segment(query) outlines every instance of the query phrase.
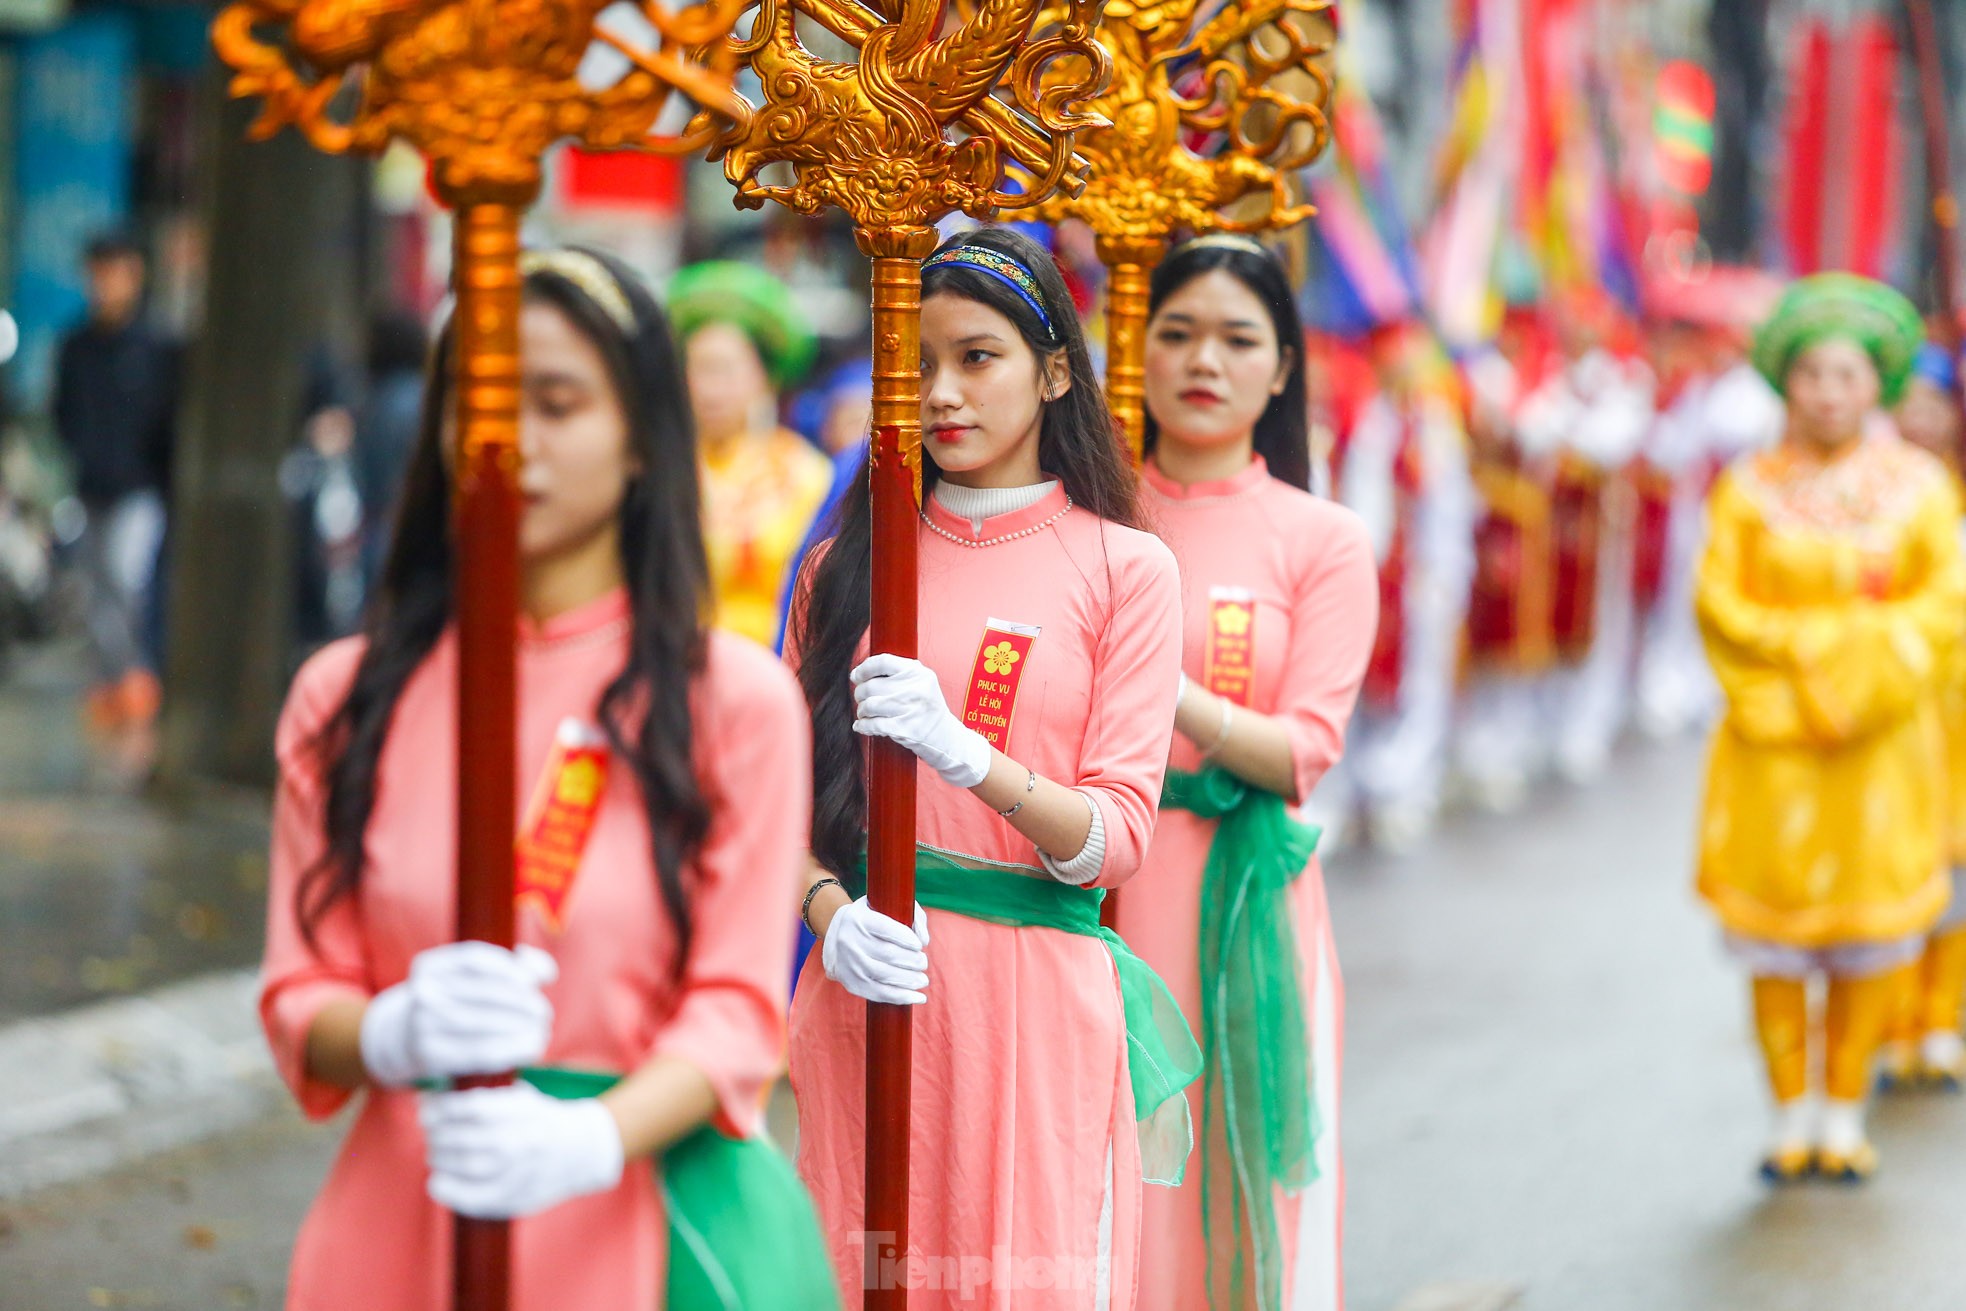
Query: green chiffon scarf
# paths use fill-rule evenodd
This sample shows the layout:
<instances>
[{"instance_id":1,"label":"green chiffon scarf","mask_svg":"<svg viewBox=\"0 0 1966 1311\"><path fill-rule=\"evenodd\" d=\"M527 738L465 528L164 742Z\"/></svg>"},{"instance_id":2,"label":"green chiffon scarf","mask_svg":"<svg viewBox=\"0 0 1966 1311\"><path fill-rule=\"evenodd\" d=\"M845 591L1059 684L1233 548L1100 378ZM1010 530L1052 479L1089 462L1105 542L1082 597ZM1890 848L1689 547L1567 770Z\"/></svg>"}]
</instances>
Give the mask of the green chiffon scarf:
<instances>
[{"instance_id":1,"label":"green chiffon scarf","mask_svg":"<svg viewBox=\"0 0 1966 1311\"><path fill-rule=\"evenodd\" d=\"M766 1138L731 1138L708 1124L668 1149L661 1158L660 1179L669 1229L667 1287L663 1306L670 1311L838 1311L837 1286L816 1211L789 1161ZM619 1081L616 1075L549 1067L521 1070L518 1077L547 1095L566 1101L596 1097Z\"/></svg>"},{"instance_id":2,"label":"green chiffon scarf","mask_svg":"<svg viewBox=\"0 0 1966 1311\"><path fill-rule=\"evenodd\" d=\"M1062 884L1041 870L918 846L916 866L916 899L923 907L1003 926L1048 928L1099 940L1111 956L1118 978L1125 1023L1129 1076L1135 1107L1144 1181L1178 1187L1194 1140L1185 1088L1201 1075L1202 1054L1173 995L1159 976L1099 919L1104 890ZM864 893L864 864L850 890L856 897Z\"/></svg>"},{"instance_id":3,"label":"green chiffon scarf","mask_svg":"<svg viewBox=\"0 0 1966 1311\"><path fill-rule=\"evenodd\" d=\"M1314 1146L1321 1127L1308 1076L1310 1062L1300 957L1288 891L1315 851L1321 831L1293 817L1281 797L1245 783L1218 766L1197 773L1169 770L1160 806L1219 821L1201 876L1199 944L1203 1051L1201 1193L1211 1306L1277 1311L1283 1298L1282 1243L1275 1210L1275 1190L1300 1191L1318 1178Z\"/></svg>"}]
</instances>

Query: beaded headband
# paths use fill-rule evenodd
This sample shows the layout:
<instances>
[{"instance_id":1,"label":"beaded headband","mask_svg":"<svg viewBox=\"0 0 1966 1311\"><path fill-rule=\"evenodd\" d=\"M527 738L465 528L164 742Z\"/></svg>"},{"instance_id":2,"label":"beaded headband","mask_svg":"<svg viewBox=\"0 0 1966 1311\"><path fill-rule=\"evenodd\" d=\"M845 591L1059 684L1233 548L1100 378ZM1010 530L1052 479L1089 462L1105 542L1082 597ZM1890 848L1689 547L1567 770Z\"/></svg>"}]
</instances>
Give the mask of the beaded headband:
<instances>
[{"instance_id":1,"label":"beaded headband","mask_svg":"<svg viewBox=\"0 0 1966 1311\"><path fill-rule=\"evenodd\" d=\"M1055 339L1058 335L1051 318L1044 306L1039 285L1029 270L1013 258L991 248L973 245L958 245L931 257L923 266L924 271L942 265L960 265L973 268L997 278L1018 294L1038 316L1047 333Z\"/></svg>"},{"instance_id":2,"label":"beaded headband","mask_svg":"<svg viewBox=\"0 0 1966 1311\"><path fill-rule=\"evenodd\" d=\"M1171 254L1177 254L1188 250L1202 248L1221 248L1268 258L1271 252L1259 242L1247 236L1225 233L1216 233L1192 238L1179 244Z\"/></svg>"},{"instance_id":3,"label":"beaded headband","mask_svg":"<svg viewBox=\"0 0 1966 1311\"><path fill-rule=\"evenodd\" d=\"M623 333L632 336L637 332L636 318L628 298L616 277L603 262L587 252L572 249L524 250L519 256L519 269L523 277L544 273L558 277L571 284L605 313Z\"/></svg>"}]
</instances>

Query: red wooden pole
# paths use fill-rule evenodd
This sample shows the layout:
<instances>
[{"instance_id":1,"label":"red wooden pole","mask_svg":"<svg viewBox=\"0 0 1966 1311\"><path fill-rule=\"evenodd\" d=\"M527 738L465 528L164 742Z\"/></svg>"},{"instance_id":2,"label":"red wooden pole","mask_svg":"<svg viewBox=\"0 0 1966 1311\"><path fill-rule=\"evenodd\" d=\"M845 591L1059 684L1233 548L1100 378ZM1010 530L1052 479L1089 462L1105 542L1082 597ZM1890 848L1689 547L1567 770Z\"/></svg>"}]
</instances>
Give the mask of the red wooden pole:
<instances>
[{"instance_id":1,"label":"red wooden pole","mask_svg":"<svg viewBox=\"0 0 1966 1311\"><path fill-rule=\"evenodd\" d=\"M1106 315L1108 346L1106 376L1107 397L1136 472L1144 463L1145 377L1144 353L1152 275L1165 253L1165 238L1152 236L1143 238L1099 238L1096 252L1108 272ZM1118 928L1119 892L1109 889L1102 904L1100 917L1103 927Z\"/></svg>"},{"instance_id":2,"label":"red wooden pole","mask_svg":"<svg viewBox=\"0 0 1966 1311\"><path fill-rule=\"evenodd\" d=\"M874 374L871 459L872 563L871 650L914 657L918 651L917 529L920 446L920 262L934 249L934 230L914 227L857 233L862 251L872 259ZM866 1184L864 1273L869 1276L864 1301L865 1311L905 1311L909 1297L898 1274L908 1243L912 1023L909 1007L868 1003L866 1057ZM868 777L868 894L872 908L903 923L913 924L917 760L896 743L876 739L870 746Z\"/></svg>"},{"instance_id":3,"label":"red wooden pole","mask_svg":"<svg viewBox=\"0 0 1966 1311\"><path fill-rule=\"evenodd\" d=\"M457 937L510 947L514 941L514 850L516 829L516 622L520 601L517 538L520 509L518 473L520 275L518 270L520 205L474 202L457 207L455 233L455 369L456 441L453 506L457 550L455 584L459 653L457 759ZM454 1311L504 1311L509 1305L509 1224L457 1216L455 1222L453 1301ZM472 1087L509 1083L510 1075L462 1081Z\"/></svg>"}]
</instances>

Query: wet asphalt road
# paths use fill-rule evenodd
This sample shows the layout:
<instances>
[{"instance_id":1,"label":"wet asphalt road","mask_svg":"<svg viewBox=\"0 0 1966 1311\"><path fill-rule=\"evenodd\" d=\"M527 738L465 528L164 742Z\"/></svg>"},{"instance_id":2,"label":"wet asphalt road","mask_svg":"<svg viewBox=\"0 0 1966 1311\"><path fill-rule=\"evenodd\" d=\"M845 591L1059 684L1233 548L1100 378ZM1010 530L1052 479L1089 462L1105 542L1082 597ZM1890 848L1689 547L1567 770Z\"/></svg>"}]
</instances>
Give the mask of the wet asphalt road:
<instances>
[{"instance_id":1,"label":"wet asphalt road","mask_svg":"<svg viewBox=\"0 0 1966 1311\"><path fill-rule=\"evenodd\" d=\"M40 649L11 672L0 696L0 1024L148 989L188 976L255 963L263 930L267 826L264 802L253 796L202 796L192 803L145 797L113 766L109 750L91 748L80 728L76 707L80 653L64 646Z\"/></svg>"},{"instance_id":2,"label":"wet asphalt road","mask_svg":"<svg viewBox=\"0 0 1966 1311\"><path fill-rule=\"evenodd\" d=\"M1772 1194L1753 1177L1767 1111L1742 978L1720 951L1713 926L1688 887L1702 751L1692 744L1627 749L1604 781L1587 791L1552 787L1515 817L1463 817L1429 847L1397 861L1346 861L1332 874L1334 915L1349 988L1347 1116L1349 1304L1358 1311L1386 1311L1429 1285L1513 1293L1524 1311L1950 1311L1966 1302L1966 1100L1927 1094L1885 1104L1874 1123L1883 1171L1856 1190L1818 1184Z\"/></svg>"},{"instance_id":3,"label":"wet asphalt road","mask_svg":"<svg viewBox=\"0 0 1966 1311\"><path fill-rule=\"evenodd\" d=\"M1330 887L1349 990L1346 1114L1349 1202L1347 1273L1353 1311L1952 1311L1966 1304L1966 1100L1928 1096L1892 1103L1878 1117L1883 1172L1864 1189L1812 1186L1771 1195L1752 1178L1765 1107L1746 1018L1745 989L1688 890L1687 858L1700 777L1697 747L1634 747L1593 790L1550 789L1515 817L1461 817L1427 847L1399 859L1351 855L1334 862ZM12 1311L114 1306L197 1309L280 1306L285 1247L326 1162L335 1134L285 1115L242 1133L0 1209L0 1305ZM0 923L26 905L89 942L88 917L117 879L92 868L106 860L174 863L172 840L119 857L112 829L44 797L49 822L88 839L69 857L58 841L33 858L52 873L23 879L12 833L0 833ZM242 918L256 902L244 865L218 863L210 886L160 876L176 895ZM17 936L0 943L0 1008L59 994L18 995ZM215 958L251 954L248 930L205 944ZM0 827L42 813L0 797ZM205 840L245 861L240 833ZM157 925L176 920L155 893ZM48 890L74 879L83 891Z\"/></svg>"}]
</instances>

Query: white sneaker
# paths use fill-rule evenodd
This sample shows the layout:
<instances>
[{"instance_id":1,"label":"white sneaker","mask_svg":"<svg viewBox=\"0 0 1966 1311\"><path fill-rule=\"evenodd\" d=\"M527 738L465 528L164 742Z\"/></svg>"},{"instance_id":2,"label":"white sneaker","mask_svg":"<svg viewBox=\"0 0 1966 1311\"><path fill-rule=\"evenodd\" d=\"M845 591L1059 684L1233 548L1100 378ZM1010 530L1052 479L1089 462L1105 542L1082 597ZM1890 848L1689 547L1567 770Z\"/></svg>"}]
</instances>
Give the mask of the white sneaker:
<instances>
[{"instance_id":1,"label":"white sneaker","mask_svg":"<svg viewBox=\"0 0 1966 1311\"><path fill-rule=\"evenodd\" d=\"M1914 1087L1921 1077L1919 1045L1907 1040L1893 1040L1882 1044L1877 1059L1877 1086L1886 1091L1901 1091Z\"/></svg>"},{"instance_id":2,"label":"white sneaker","mask_svg":"<svg viewBox=\"0 0 1966 1311\"><path fill-rule=\"evenodd\" d=\"M1823 1105L1822 1132L1817 1157L1817 1166L1820 1173L1831 1180L1843 1182L1858 1182L1870 1177L1877 1167L1877 1154L1866 1133L1864 1124L1865 1102L1827 1099Z\"/></svg>"},{"instance_id":3,"label":"white sneaker","mask_svg":"<svg viewBox=\"0 0 1966 1311\"><path fill-rule=\"evenodd\" d=\"M1957 1090L1966 1071L1966 1041L1956 1032L1938 1031L1926 1035L1919 1047L1919 1061L1924 1077L1931 1082Z\"/></svg>"},{"instance_id":4,"label":"white sneaker","mask_svg":"<svg viewBox=\"0 0 1966 1311\"><path fill-rule=\"evenodd\" d=\"M1769 1142L1760 1167L1763 1178L1772 1183L1786 1183L1804 1178L1814 1165L1816 1144L1819 1130L1820 1106L1814 1096L1807 1095L1776 1106Z\"/></svg>"}]
</instances>

